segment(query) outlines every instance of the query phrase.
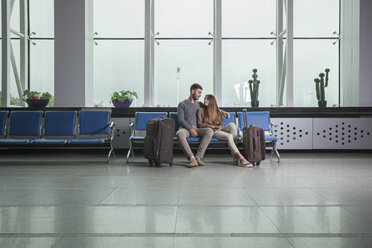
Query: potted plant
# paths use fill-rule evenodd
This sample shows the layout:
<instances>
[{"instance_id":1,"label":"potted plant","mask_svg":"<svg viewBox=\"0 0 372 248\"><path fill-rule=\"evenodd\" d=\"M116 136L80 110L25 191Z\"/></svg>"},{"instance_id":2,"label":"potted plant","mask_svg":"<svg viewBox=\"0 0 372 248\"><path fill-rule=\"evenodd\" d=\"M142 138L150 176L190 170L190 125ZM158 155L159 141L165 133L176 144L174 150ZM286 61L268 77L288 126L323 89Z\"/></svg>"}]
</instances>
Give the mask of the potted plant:
<instances>
[{"instance_id":1,"label":"potted plant","mask_svg":"<svg viewBox=\"0 0 372 248\"><path fill-rule=\"evenodd\" d=\"M253 69L253 74L252 76L253 80L249 80L249 88L251 100L251 107L259 107L258 94L259 96L259 86L260 82L261 81L257 80L258 76L257 73L257 69Z\"/></svg>"},{"instance_id":2,"label":"potted plant","mask_svg":"<svg viewBox=\"0 0 372 248\"><path fill-rule=\"evenodd\" d=\"M319 74L319 78L315 78L314 80L316 88L316 95L318 102L318 106L321 107L326 107L327 103L327 102L325 99L325 89L328 85L329 73L330 69L325 69L326 74L322 73Z\"/></svg>"},{"instance_id":3,"label":"potted plant","mask_svg":"<svg viewBox=\"0 0 372 248\"><path fill-rule=\"evenodd\" d=\"M42 108L46 107L49 103L49 101L52 97L52 96L49 92L45 92L43 93L35 91L25 90L23 94L23 100L27 103L29 107L34 108Z\"/></svg>"},{"instance_id":4,"label":"potted plant","mask_svg":"<svg viewBox=\"0 0 372 248\"><path fill-rule=\"evenodd\" d=\"M136 92L134 91L127 90L127 91L114 92L112 96L111 95L111 100L114 106L116 107L120 107L125 108L130 106L133 100L133 96L134 97L138 99L138 96Z\"/></svg>"}]
</instances>

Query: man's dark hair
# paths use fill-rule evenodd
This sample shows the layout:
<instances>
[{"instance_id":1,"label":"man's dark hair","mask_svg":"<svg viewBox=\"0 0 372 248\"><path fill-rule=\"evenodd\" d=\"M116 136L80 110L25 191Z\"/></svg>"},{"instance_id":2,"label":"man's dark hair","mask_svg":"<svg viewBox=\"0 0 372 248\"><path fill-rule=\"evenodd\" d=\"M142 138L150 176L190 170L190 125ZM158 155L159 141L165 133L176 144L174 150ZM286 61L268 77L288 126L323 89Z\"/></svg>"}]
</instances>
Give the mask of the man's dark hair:
<instances>
[{"instance_id":1,"label":"man's dark hair","mask_svg":"<svg viewBox=\"0 0 372 248\"><path fill-rule=\"evenodd\" d=\"M202 86L200 84L196 83L192 84L190 88L190 92L193 90L199 89L203 90Z\"/></svg>"}]
</instances>

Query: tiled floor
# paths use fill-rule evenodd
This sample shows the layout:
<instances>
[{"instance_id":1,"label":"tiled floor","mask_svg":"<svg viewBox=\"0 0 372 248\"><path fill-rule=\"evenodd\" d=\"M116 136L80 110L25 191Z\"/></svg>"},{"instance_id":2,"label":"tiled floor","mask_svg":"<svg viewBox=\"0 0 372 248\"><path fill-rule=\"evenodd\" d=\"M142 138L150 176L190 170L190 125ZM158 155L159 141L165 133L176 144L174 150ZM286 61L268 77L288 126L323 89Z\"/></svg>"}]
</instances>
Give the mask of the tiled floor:
<instances>
[{"instance_id":1,"label":"tiled floor","mask_svg":"<svg viewBox=\"0 0 372 248\"><path fill-rule=\"evenodd\" d=\"M174 167L151 168L140 155L127 166L122 153L108 167L103 154L52 153L34 154L0 154L0 247L8 248L13 247L31 248L53 247L57 248L74 247L84 248L119 247L188 247L271 247L307 248L372 247L372 154L362 153L283 153L281 165L266 159L259 168L241 168L233 166L230 156L222 154L206 154L207 166L190 169L184 167L186 161L180 153L176 155Z\"/></svg>"}]
</instances>

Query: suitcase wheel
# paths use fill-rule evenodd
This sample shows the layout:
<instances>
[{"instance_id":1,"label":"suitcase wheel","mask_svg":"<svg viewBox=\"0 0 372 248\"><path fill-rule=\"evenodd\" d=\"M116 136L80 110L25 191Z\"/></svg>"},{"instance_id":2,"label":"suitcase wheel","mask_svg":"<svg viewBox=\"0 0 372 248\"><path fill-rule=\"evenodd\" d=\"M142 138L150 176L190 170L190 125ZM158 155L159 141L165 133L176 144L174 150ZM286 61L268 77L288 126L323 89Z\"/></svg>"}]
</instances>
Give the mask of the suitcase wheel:
<instances>
[{"instance_id":1,"label":"suitcase wheel","mask_svg":"<svg viewBox=\"0 0 372 248\"><path fill-rule=\"evenodd\" d=\"M256 166L260 166L260 162L256 162Z\"/></svg>"},{"instance_id":2,"label":"suitcase wheel","mask_svg":"<svg viewBox=\"0 0 372 248\"><path fill-rule=\"evenodd\" d=\"M173 166L173 162L171 162L169 164L171 168Z\"/></svg>"},{"instance_id":3,"label":"suitcase wheel","mask_svg":"<svg viewBox=\"0 0 372 248\"><path fill-rule=\"evenodd\" d=\"M152 160L148 160L148 161L151 167L152 165L153 167L153 161Z\"/></svg>"},{"instance_id":4,"label":"suitcase wheel","mask_svg":"<svg viewBox=\"0 0 372 248\"><path fill-rule=\"evenodd\" d=\"M160 167L160 162L159 161L155 161L155 165L158 167Z\"/></svg>"}]
</instances>

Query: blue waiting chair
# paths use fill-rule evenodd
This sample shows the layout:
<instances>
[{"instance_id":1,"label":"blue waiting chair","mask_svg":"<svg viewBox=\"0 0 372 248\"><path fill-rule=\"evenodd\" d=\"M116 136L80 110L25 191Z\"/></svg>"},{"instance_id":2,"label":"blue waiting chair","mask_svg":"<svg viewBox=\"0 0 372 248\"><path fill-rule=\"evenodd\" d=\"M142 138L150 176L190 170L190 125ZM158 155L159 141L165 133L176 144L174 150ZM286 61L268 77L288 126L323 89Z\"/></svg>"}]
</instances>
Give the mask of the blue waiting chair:
<instances>
[{"instance_id":1,"label":"blue waiting chair","mask_svg":"<svg viewBox=\"0 0 372 248\"><path fill-rule=\"evenodd\" d=\"M180 126L179 127L178 113L176 112L170 112L170 118L172 118L175 122L175 132L177 132L178 131ZM228 119L224 118L224 126L226 126L231 123L235 123L235 112L229 112L230 116L230 118ZM187 140L189 142L200 142L200 138L198 137L188 137ZM222 140L212 137L211 142L221 142ZM174 138L177 139L177 137Z\"/></svg>"},{"instance_id":2,"label":"blue waiting chair","mask_svg":"<svg viewBox=\"0 0 372 248\"><path fill-rule=\"evenodd\" d=\"M246 112L247 118L247 124L248 126L253 125L257 126L261 128L265 131L265 140L267 144L272 147L271 155L271 159L274 151L278 159L278 164L280 161L280 156L278 151L276 148L277 137L273 135L272 130L272 126L276 125L270 122L270 113L268 112ZM244 127L243 115L243 111L238 113L239 119L239 130L242 131Z\"/></svg>"},{"instance_id":3,"label":"blue waiting chair","mask_svg":"<svg viewBox=\"0 0 372 248\"><path fill-rule=\"evenodd\" d=\"M94 146L96 145L109 144L110 148L107 158L109 164L110 162L111 153L115 156L113 145L114 131L114 123L110 121L111 112L107 110L97 111L91 111L83 110L79 112L79 120L77 133L77 137L68 141L68 144L75 145L90 145Z\"/></svg>"},{"instance_id":4,"label":"blue waiting chair","mask_svg":"<svg viewBox=\"0 0 372 248\"><path fill-rule=\"evenodd\" d=\"M70 139L76 137L75 130L77 115L77 111L46 111L44 121L44 131L42 139L35 139L31 141L32 144L49 145L61 145L69 143Z\"/></svg>"},{"instance_id":5,"label":"blue waiting chair","mask_svg":"<svg viewBox=\"0 0 372 248\"><path fill-rule=\"evenodd\" d=\"M130 124L130 135L129 139L130 145L126 158L126 162L128 163L129 161L129 157L132 156L134 157L134 149L139 143L140 147L143 147L145 134L146 134L146 126L148 121L156 118L167 117L167 113L165 112L136 112L135 115L135 122Z\"/></svg>"},{"instance_id":6,"label":"blue waiting chair","mask_svg":"<svg viewBox=\"0 0 372 248\"><path fill-rule=\"evenodd\" d=\"M41 123L43 111L13 111L10 113L9 128L6 139L0 139L0 145L4 145L8 146L15 145L25 145L30 144L32 139L41 137ZM24 124L27 123L27 125Z\"/></svg>"}]
</instances>

